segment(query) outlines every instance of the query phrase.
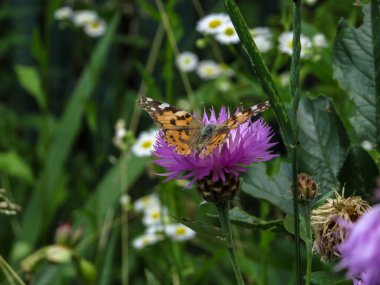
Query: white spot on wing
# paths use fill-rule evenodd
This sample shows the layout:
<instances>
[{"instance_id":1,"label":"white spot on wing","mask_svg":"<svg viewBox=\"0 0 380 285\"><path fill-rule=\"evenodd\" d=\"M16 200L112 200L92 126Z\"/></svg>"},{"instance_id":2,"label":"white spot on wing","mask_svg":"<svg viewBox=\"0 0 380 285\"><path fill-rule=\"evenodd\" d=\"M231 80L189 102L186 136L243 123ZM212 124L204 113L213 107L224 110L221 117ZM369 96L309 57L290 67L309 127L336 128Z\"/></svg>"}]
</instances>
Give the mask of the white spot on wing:
<instances>
[{"instance_id":1,"label":"white spot on wing","mask_svg":"<svg viewBox=\"0 0 380 285\"><path fill-rule=\"evenodd\" d=\"M163 103L159 105L158 108L160 108L162 110L171 106L167 103Z\"/></svg>"},{"instance_id":2,"label":"white spot on wing","mask_svg":"<svg viewBox=\"0 0 380 285\"><path fill-rule=\"evenodd\" d=\"M153 107L149 108L153 111L156 111L156 108Z\"/></svg>"},{"instance_id":3,"label":"white spot on wing","mask_svg":"<svg viewBox=\"0 0 380 285\"><path fill-rule=\"evenodd\" d=\"M146 97L146 101L150 102L154 100L148 97L147 99Z\"/></svg>"},{"instance_id":4,"label":"white spot on wing","mask_svg":"<svg viewBox=\"0 0 380 285\"><path fill-rule=\"evenodd\" d=\"M257 108L257 105L255 105L251 107L252 112L253 111L257 110L258 106Z\"/></svg>"}]
</instances>

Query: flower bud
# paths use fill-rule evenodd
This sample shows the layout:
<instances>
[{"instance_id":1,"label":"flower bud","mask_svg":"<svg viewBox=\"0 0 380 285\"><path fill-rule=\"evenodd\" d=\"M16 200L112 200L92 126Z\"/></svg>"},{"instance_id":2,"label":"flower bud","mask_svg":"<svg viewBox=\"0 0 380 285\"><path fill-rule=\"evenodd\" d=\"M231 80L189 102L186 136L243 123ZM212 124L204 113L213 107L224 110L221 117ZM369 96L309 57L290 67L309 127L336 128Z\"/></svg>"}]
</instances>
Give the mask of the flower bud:
<instances>
[{"instance_id":1,"label":"flower bud","mask_svg":"<svg viewBox=\"0 0 380 285\"><path fill-rule=\"evenodd\" d=\"M313 200L317 193L317 186L313 178L304 173L300 173L299 175L298 173L298 198L299 202L305 202Z\"/></svg>"},{"instance_id":2,"label":"flower bud","mask_svg":"<svg viewBox=\"0 0 380 285\"><path fill-rule=\"evenodd\" d=\"M56 244L67 245L70 243L72 232L72 228L70 224L66 223L61 225L57 228L57 229L55 233L55 242Z\"/></svg>"},{"instance_id":3,"label":"flower bud","mask_svg":"<svg viewBox=\"0 0 380 285\"><path fill-rule=\"evenodd\" d=\"M219 203L226 202L233 199L233 198L239 189L240 183L239 176L229 173L225 173L225 181L219 179L213 182L212 175L207 176L197 181L197 190L206 201L211 202Z\"/></svg>"}]
</instances>

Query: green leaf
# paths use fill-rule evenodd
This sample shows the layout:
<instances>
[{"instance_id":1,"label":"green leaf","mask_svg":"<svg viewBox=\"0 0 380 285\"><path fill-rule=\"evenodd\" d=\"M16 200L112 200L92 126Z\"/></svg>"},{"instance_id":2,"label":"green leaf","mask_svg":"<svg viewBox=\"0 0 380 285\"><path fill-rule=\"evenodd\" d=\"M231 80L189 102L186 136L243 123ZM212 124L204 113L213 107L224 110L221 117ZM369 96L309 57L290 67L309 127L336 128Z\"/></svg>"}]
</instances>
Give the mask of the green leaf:
<instances>
[{"instance_id":1,"label":"green leaf","mask_svg":"<svg viewBox=\"0 0 380 285\"><path fill-rule=\"evenodd\" d=\"M311 282L316 285L325 285L352 284L352 280L350 283L348 280L346 284L345 277L341 274L339 274L335 272L329 271L317 271L311 273Z\"/></svg>"},{"instance_id":2,"label":"green leaf","mask_svg":"<svg viewBox=\"0 0 380 285\"><path fill-rule=\"evenodd\" d=\"M356 195L360 195L366 197L367 199L372 197L373 191L376 187L375 182L378 175L378 170L376 164L370 155L360 147L356 146L351 148L344 164L339 175L340 182L345 186L345 192L346 196L355 194Z\"/></svg>"},{"instance_id":3,"label":"green leaf","mask_svg":"<svg viewBox=\"0 0 380 285\"><path fill-rule=\"evenodd\" d=\"M42 88L41 80L39 74L36 69L35 67L30 66L16 65L15 67L15 71L17 75L20 85L31 95L35 98L41 110L47 109L46 108L46 97Z\"/></svg>"},{"instance_id":4,"label":"green leaf","mask_svg":"<svg viewBox=\"0 0 380 285\"><path fill-rule=\"evenodd\" d=\"M299 133L299 160L300 170L312 176L319 186L319 193L324 194L339 186L338 174L345 160L349 144L349 140L346 132L330 100L323 97L319 97L315 99L304 98L301 102L299 112L299 120L300 124Z\"/></svg>"},{"instance_id":5,"label":"green leaf","mask_svg":"<svg viewBox=\"0 0 380 285\"><path fill-rule=\"evenodd\" d=\"M240 208L236 207L232 209L231 209L229 214L230 216L230 221L235 224L243 227L252 229L261 230L266 230L271 231L282 232L283 230L283 223L281 219L269 221L264 220L249 214Z\"/></svg>"},{"instance_id":6,"label":"green leaf","mask_svg":"<svg viewBox=\"0 0 380 285\"><path fill-rule=\"evenodd\" d=\"M203 237L203 238L221 246L227 247L228 245L227 239L224 232L221 228L210 225L202 222L192 221L188 220L184 218L176 218L176 219L179 223L183 224L188 227L195 231L199 237Z\"/></svg>"},{"instance_id":7,"label":"green leaf","mask_svg":"<svg viewBox=\"0 0 380 285\"><path fill-rule=\"evenodd\" d=\"M8 151L10 152L6 152L0 153L0 168L1 172L6 173L11 176L21 179L29 183L32 183L34 179L32 171L29 166L17 153L13 151Z\"/></svg>"},{"instance_id":8,"label":"green leaf","mask_svg":"<svg viewBox=\"0 0 380 285\"><path fill-rule=\"evenodd\" d=\"M256 198L267 200L269 202L278 207L287 214L293 214L293 207L290 193L291 185L291 165L287 163L282 163L279 172L276 176L272 177L266 174L266 165L262 163L260 164L254 164L249 167L247 172L243 176L242 191Z\"/></svg>"},{"instance_id":9,"label":"green leaf","mask_svg":"<svg viewBox=\"0 0 380 285\"><path fill-rule=\"evenodd\" d=\"M352 28L343 20L339 22L337 37L334 46L333 59L334 57L334 76L339 82L342 88L347 92L355 107L354 113L350 120L360 140L367 140L380 146L380 34L378 28L380 25L380 5L373 1L371 2L375 4L364 6L364 23L358 28Z\"/></svg>"}]
</instances>

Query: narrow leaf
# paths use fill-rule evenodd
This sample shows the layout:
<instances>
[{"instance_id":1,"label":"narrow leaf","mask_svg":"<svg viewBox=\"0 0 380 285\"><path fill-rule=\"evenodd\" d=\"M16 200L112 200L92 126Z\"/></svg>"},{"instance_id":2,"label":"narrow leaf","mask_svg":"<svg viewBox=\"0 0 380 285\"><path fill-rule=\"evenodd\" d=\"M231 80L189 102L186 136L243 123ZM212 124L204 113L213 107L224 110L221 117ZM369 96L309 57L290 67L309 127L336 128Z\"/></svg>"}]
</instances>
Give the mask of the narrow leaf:
<instances>
[{"instance_id":1,"label":"narrow leaf","mask_svg":"<svg viewBox=\"0 0 380 285\"><path fill-rule=\"evenodd\" d=\"M1 172L6 173L11 176L21 179L29 183L32 183L34 179L32 171L29 166L17 153L13 151L8 151L10 152L6 152L0 153L0 168Z\"/></svg>"}]
</instances>

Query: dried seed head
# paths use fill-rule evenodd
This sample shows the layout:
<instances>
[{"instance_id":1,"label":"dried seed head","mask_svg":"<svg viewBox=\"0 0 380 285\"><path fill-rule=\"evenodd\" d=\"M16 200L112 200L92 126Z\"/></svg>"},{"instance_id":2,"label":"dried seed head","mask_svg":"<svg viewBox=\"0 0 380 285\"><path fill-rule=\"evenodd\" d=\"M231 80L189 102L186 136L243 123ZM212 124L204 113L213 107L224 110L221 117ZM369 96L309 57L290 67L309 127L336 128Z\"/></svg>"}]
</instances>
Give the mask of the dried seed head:
<instances>
[{"instance_id":1,"label":"dried seed head","mask_svg":"<svg viewBox=\"0 0 380 285\"><path fill-rule=\"evenodd\" d=\"M304 173L300 173L298 176L298 198L299 202L304 202L311 201L316 196L317 192L317 186L315 182L312 177Z\"/></svg>"},{"instance_id":2,"label":"dried seed head","mask_svg":"<svg viewBox=\"0 0 380 285\"><path fill-rule=\"evenodd\" d=\"M311 223L314 233L313 253L319 254L323 262L330 261L339 256L341 256L336 246L346 239L347 229L339 220L349 222L349 223L354 222L367 211L370 209L369 203L358 196L354 196L346 198L339 195L339 193L335 192L335 199L327 199L326 203L317 208L312 211L311 219Z\"/></svg>"},{"instance_id":3,"label":"dried seed head","mask_svg":"<svg viewBox=\"0 0 380 285\"><path fill-rule=\"evenodd\" d=\"M238 191L240 183L239 176L234 175L230 173L225 173L225 179L224 183L221 179L213 182L212 175L207 176L202 179L197 181L197 190L206 201L211 202L219 203L228 201L233 199L233 198Z\"/></svg>"}]
</instances>

